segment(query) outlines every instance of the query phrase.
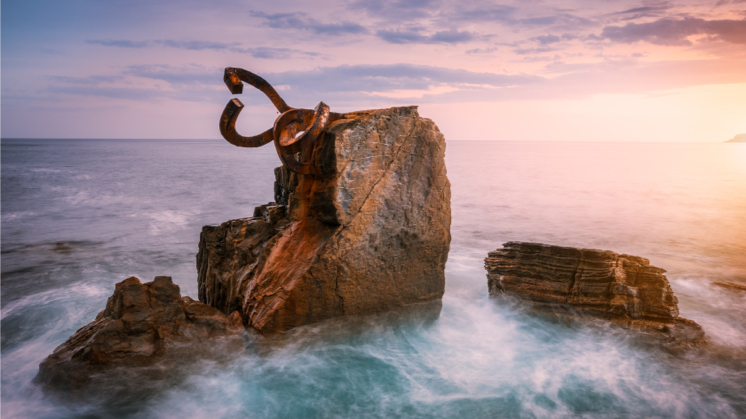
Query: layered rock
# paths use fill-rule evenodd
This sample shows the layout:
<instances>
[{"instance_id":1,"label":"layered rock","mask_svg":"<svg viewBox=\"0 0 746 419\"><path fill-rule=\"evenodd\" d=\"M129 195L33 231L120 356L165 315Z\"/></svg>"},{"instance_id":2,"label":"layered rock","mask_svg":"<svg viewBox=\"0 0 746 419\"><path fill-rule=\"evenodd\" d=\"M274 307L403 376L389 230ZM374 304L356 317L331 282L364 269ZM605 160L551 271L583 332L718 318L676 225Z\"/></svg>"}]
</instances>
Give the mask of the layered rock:
<instances>
[{"instance_id":1,"label":"layered rock","mask_svg":"<svg viewBox=\"0 0 746 419\"><path fill-rule=\"evenodd\" d=\"M41 363L35 382L51 389L72 391L85 389L95 382L95 377L107 378L107 374L120 368L142 367L152 365L170 355L178 355L182 357L186 354L204 356L217 347L239 350L244 346L243 327L238 313L227 316L218 310L185 296L181 297L179 287L167 276L158 276L153 281L142 284L135 276L116 284L114 293L108 300L105 310L99 313L94 321L81 328ZM172 357L174 362L184 362L182 358Z\"/></svg>"},{"instance_id":2,"label":"layered rock","mask_svg":"<svg viewBox=\"0 0 746 419\"><path fill-rule=\"evenodd\" d=\"M275 203L258 207L253 217L228 221L218 226L205 226L202 231L197 259L200 300L227 313L238 309L246 324L262 332L275 332L337 316L370 313L441 298L444 291L444 269L450 242L450 187L444 162L445 140L433 122L419 116L415 106L350 113L330 125L317 141L311 156L304 156L320 169L322 175L296 175L282 167L275 170Z\"/></svg>"},{"instance_id":3,"label":"layered rock","mask_svg":"<svg viewBox=\"0 0 746 419\"><path fill-rule=\"evenodd\" d=\"M576 311L609 320L616 324L660 338L670 347L698 345L704 342L704 333L699 325L692 321L678 317L678 302L665 275L665 270L651 265L648 259L609 251L555 246L536 243L508 242L500 249L489 253L485 261L487 272L489 292L493 294L503 292L534 303L535 307L556 311L558 307L571 307Z\"/></svg>"}]
</instances>

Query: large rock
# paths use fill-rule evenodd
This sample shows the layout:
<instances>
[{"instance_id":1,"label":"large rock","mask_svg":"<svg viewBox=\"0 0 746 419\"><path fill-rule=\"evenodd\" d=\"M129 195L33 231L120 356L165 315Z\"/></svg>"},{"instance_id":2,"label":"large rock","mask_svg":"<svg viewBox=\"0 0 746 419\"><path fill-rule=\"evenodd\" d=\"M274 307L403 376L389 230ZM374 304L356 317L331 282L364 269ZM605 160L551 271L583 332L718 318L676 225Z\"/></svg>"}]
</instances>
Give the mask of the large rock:
<instances>
[{"instance_id":1,"label":"large rock","mask_svg":"<svg viewBox=\"0 0 746 419\"><path fill-rule=\"evenodd\" d=\"M415 106L350 113L330 125L317 142L310 158L322 171L322 175L299 175L289 172L283 167L276 169L275 202L257 208L253 217L228 221L218 226L205 226L202 231L197 259L200 300L227 313L239 310L246 324L262 332L275 332L337 316L370 313L441 298L444 291L444 270L450 243L450 187L444 162L445 140L433 122L419 116Z\"/></svg>"},{"instance_id":2,"label":"large rock","mask_svg":"<svg viewBox=\"0 0 746 419\"><path fill-rule=\"evenodd\" d=\"M609 251L555 246L536 243L508 242L500 249L489 253L485 260L490 294L504 293L533 302L535 307L556 312L563 307L572 307L574 311L610 320L614 323L662 339L670 348L698 345L705 342L703 329L693 321L678 317L678 302L665 275L665 270L651 265L648 259Z\"/></svg>"},{"instance_id":3,"label":"large rock","mask_svg":"<svg viewBox=\"0 0 746 419\"><path fill-rule=\"evenodd\" d=\"M239 350L244 346L244 329L238 312L228 316L214 308L180 295L179 287L167 276L158 276L151 282L143 284L134 276L116 284L114 293L108 300L105 310L99 313L94 321L81 328L41 363L35 382L51 389L68 391L85 390L93 384L100 384L104 381L110 382L117 369L149 366L171 355L172 361L179 363L186 361L184 355L223 355L208 353L217 347Z\"/></svg>"}]
</instances>

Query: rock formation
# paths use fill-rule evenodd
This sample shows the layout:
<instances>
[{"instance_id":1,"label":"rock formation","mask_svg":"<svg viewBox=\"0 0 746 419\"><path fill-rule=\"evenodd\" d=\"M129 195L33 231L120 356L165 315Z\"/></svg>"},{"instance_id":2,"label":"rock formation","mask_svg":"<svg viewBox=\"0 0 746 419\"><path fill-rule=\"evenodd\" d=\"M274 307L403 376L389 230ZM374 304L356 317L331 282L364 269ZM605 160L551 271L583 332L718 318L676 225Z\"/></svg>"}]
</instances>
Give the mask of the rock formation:
<instances>
[{"instance_id":1,"label":"rock formation","mask_svg":"<svg viewBox=\"0 0 746 419\"><path fill-rule=\"evenodd\" d=\"M441 298L444 291L444 270L450 243L450 187L444 162L445 140L433 122L419 116L415 106L350 113L330 124L314 144L311 154L302 157L320 169L321 175L299 175L281 167L275 170L275 203L257 207L253 217L228 221L218 226L203 227L197 258L199 299L225 313L239 311L245 323L261 332L275 332L337 316L370 313Z\"/></svg>"},{"instance_id":2,"label":"rock formation","mask_svg":"<svg viewBox=\"0 0 746 419\"><path fill-rule=\"evenodd\" d=\"M726 141L727 142L746 142L746 134L737 134L732 138Z\"/></svg>"},{"instance_id":3,"label":"rock formation","mask_svg":"<svg viewBox=\"0 0 746 419\"><path fill-rule=\"evenodd\" d=\"M502 292L534 303L534 307L556 312L563 307L571 307L576 311L606 319L626 328L636 330L663 340L666 345L673 348L697 345L705 342L703 329L693 321L678 317L677 299L672 291L663 269L650 265L648 259L608 251L555 246L535 243L508 242L500 249L489 253L485 261L487 272L489 293L493 294Z\"/></svg>"},{"instance_id":4,"label":"rock formation","mask_svg":"<svg viewBox=\"0 0 746 419\"><path fill-rule=\"evenodd\" d=\"M244 346L243 327L238 313L227 316L214 308L180 295L179 287L167 276L158 276L151 282L141 284L138 278L131 277L117 284L114 293L108 300L105 310L99 313L94 321L81 328L41 363L35 382L47 388L72 392L87 389L96 376L105 377L110 372L122 367L141 367L151 365L171 354L182 356L186 354L209 355L210 347L220 346L239 350Z\"/></svg>"}]
</instances>

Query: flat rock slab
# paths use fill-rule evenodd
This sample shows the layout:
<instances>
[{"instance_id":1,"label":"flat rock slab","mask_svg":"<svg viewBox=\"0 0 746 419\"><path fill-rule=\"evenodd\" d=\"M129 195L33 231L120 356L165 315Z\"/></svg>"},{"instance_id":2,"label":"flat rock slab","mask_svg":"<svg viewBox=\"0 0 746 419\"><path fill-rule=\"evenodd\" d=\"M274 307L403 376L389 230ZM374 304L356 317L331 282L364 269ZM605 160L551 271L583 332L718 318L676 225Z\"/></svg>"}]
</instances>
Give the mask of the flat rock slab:
<instances>
[{"instance_id":1,"label":"flat rock slab","mask_svg":"<svg viewBox=\"0 0 746 419\"><path fill-rule=\"evenodd\" d=\"M275 203L257 207L253 217L227 221L216 227L203 227L197 259L200 300L226 313L238 310L246 325L264 333L276 332L338 316L374 313L443 297L445 281L444 270L450 243L450 187L444 162L445 140L433 122L419 116L415 106L350 113L331 124L318 140L311 156L304 156L321 169L322 175L296 175L282 167L275 170Z\"/></svg>"},{"instance_id":2,"label":"flat rock slab","mask_svg":"<svg viewBox=\"0 0 746 419\"><path fill-rule=\"evenodd\" d=\"M535 308L562 314L562 307L571 308L573 313L579 313L608 320L615 324L656 338L672 349L697 346L705 343L704 332L698 324L690 320L679 317L678 302L662 269L649 264L649 259L602 250L555 246L537 243L507 242L502 248L489 253L485 261L490 294L504 293L531 302Z\"/></svg>"}]
</instances>

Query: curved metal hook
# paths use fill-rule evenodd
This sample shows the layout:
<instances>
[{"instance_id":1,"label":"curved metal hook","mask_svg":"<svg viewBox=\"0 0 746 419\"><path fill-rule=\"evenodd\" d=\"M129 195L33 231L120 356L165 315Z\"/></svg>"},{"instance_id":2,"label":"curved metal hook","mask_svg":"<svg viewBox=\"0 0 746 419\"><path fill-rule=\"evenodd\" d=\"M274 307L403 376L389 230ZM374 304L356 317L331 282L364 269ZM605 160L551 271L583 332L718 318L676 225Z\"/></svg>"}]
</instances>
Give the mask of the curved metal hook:
<instances>
[{"instance_id":1,"label":"curved metal hook","mask_svg":"<svg viewBox=\"0 0 746 419\"><path fill-rule=\"evenodd\" d=\"M283 113L291 109L284 101L269 83L259 76L246 70L239 68L233 68L229 67L225 69L224 77L224 81L232 94L241 94L243 89L242 81L248 83L264 93L269 98L280 113Z\"/></svg>"},{"instance_id":2,"label":"curved metal hook","mask_svg":"<svg viewBox=\"0 0 746 419\"><path fill-rule=\"evenodd\" d=\"M274 139L273 129L270 129L261 134L250 137L244 137L237 133L235 126L237 118L244 106L238 99L232 99L226 106L221 117L219 126L221 134L228 142L236 146L243 147L261 147Z\"/></svg>"}]
</instances>

